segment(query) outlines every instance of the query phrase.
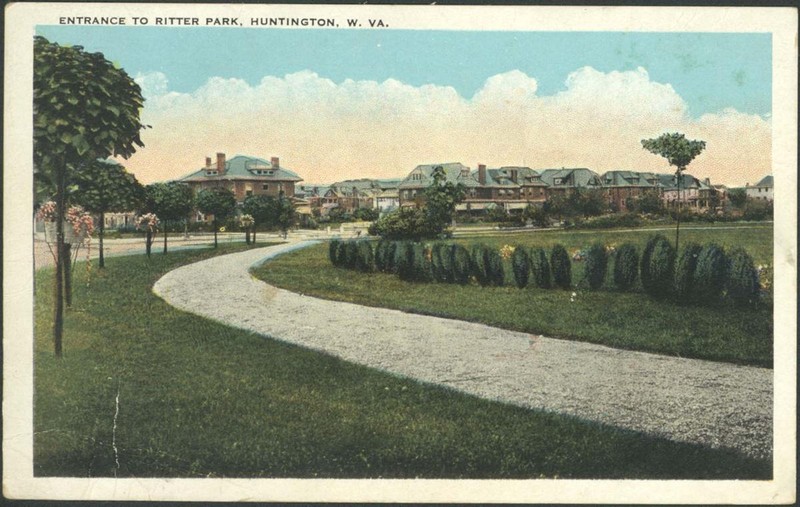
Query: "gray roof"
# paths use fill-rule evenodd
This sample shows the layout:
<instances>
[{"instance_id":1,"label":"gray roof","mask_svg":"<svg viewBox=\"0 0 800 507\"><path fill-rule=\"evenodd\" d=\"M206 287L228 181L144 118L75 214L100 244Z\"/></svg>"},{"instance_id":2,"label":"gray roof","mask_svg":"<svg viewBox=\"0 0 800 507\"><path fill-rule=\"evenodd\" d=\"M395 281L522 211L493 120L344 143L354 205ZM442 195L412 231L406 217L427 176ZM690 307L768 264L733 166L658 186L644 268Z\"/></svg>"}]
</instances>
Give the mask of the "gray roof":
<instances>
[{"instance_id":1,"label":"gray roof","mask_svg":"<svg viewBox=\"0 0 800 507\"><path fill-rule=\"evenodd\" d=\"M208 168L204 167L189 174L179 179L179 181L189 182L194 181L235 180L292 181L303 181L297 174L285 167L273 167L270 161L255 157L241 155L237 155L225 162L225 173L222 175L207 175L208 169L215 170L216 168L215 164ZM272 174L257 174L258 170L267 170L272 171Z\"/></svg>"},{"instance_id":2,"label":"gray roof","mask_svg":"<svg viewBox=\"0 0 800 507\"><path fill-rule=\"evenodd\" d=\"M446 182L450 182L455 184L460 183L467 187L478 187L479 183L473 176L469 168L460 163L450 163L428 164L419 165L399 184L399 188L422 188L430 186L433 180L432 175L435 168L441 167L444 171ZM414 175L419 175L419 178L414 179Z\"/></svg>"},{"instance_id":3,"label":"gray roof","mask_svg":"<svg viewBox=\"0 0 800 507\"><path fill-rule=\"evenodd\" d=\"M602 186L613 187L656 187L655 182L650 182L657 178L651 173L643 173L627 170L615 170L604 173L601 178Z\"/></svg>"},{"instance_id":4,"label":"gray roof","mask_svg":"<svg viewBox=\"0 0 800 507\"><path fill-rule=\"evenodd\" d=\"M680 189L707 189L711 188L708 184L689 174L683 173L681 179ZM677 181L674 174L657 174L660 187L666 190L673 190L678 189Z\"/></svg>"},{"instance_id":5,"label":"gray roof","mask_svg":"<svg viewBox=\"0 0 800 507\"><path fill-rule=\"evenodd\" d=\"M773 187L773 177L772 175L768 175L763 178L757 183L756 183L755 187Z\"/></svg>"},{"instance_id":6,"label":"gray roof","mask_svg":"<svg viewBox=\"0 0 800 507\"><path fill-rule=\"evenodd\" d=\"M591 187L597 187L601 186L601 181L598 174L586 168L563 168L561 169L546 169L540 171L541 179L550 186L556 188ZM561 182L556 184L557 179Z\"/></svg>"}]
</instances>

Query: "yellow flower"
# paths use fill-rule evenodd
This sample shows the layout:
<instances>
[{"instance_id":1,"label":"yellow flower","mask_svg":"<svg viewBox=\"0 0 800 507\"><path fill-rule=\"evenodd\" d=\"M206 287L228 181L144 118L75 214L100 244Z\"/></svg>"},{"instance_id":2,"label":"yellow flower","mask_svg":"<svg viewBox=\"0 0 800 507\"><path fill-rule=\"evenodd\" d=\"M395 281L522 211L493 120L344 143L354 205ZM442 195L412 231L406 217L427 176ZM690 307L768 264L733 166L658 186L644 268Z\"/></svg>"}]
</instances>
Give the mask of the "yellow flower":
<instances>
[{"instance_id":1,"label":"yellow flower","mask_svg":"<svg viewBox=\"0 0 800 507\"><path fill-rule=\"evenodd\" d=\"M219 232L225 232L226 228L224 226L219 228Z\"/></svg>"}]
</instances>

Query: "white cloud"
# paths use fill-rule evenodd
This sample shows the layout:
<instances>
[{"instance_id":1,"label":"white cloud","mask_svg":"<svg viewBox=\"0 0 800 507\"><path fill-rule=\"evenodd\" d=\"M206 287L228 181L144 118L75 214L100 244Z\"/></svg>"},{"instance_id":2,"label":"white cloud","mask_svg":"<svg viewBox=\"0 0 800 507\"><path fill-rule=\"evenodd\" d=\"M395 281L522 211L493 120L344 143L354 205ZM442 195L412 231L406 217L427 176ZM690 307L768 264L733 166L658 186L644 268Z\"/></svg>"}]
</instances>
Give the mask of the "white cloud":
<instances>
[{"instance_id":1,"label":"white cloud","mask_svg":"<svg viewBox=\"0 0 800 507\"><path fill-rule=\"evenodd\" d=\"M652 81L646 70L604 73L587 66L568 75L565 90L551 96L540 96L536 79L516 70L489 77L471 99L462 98L452 87L435 85L412 86L391 78L383 82L347 80L339 84L306 70L281 77L267 76L253 86L240 79L212 78L192 93L169 92L167 76L159 72L136 76L146 98L143 121L154 126L143 135L146 146L126 164L144 181L177 177L199 167L206 156L221 150L231 156L238 153L267 157L278 156L307 181L322 182L351 177L380 177L403 176L420 162L459 161L474 167L479 162L494 166L523 163L535 168L583 165L599 172L617 168L669 172L663 160L641 149L640 140L669 131L684 131L688 137L707 140L708 149L691 165L689 172L721 182L737 184L770 172L770 119L729 110L692 119L685 102L670 85Z\"/></svg>"}]
</instances>

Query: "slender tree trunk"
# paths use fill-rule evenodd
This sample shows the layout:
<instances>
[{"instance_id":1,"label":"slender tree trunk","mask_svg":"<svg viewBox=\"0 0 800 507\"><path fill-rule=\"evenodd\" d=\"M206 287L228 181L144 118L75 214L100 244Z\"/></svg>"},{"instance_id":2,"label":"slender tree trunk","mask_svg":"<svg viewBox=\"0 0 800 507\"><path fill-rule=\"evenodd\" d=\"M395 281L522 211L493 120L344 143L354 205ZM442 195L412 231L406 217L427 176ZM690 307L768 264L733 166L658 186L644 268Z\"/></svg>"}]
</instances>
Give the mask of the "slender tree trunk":
<instances>
[{"instance_id":1,"label":"slender tree trunk","mask_svg":"<svg viewBox=\"0 0 800 507\"><path fill-rule=\"evenodd\" d=\"M71 249L72 245L66 242L64 245L64 292L66 307L72 307L72 272Z\"/></svg>"},{"instance_id":2,"label":"slender tree trunk","mask_svg":"<svg viewBox=\"0 0 800 507\"><path fill-rule=\"evenodd\" d=\"M148 259L151 255L151 248L153 240L153 232L148 229L146 233L146 253L148 257Z\"/></svg>"},{"instance_id":3,"label":"slender tree trunk","mask_svg":"<svg viewBox=\"0 0 800 507\"><path fill-rule=\"evenodd\" d=\"M104 212L101 212L100 215L99 238L99 268L105 268L104 259L104 216Z\"/></svg>"},{"instance_id":4,"label":"slender tree trunk","mask_svg":"<svg viewBox=\"0 0 800 507\"><path fill-rule=\"evenodd\" d=\"M679 241L679 236L680 224L682 208L682 198L681 191L682 175L680 167L677 172L678 194L678 210L676 224L676 236L675 247L676 255L678 255Z\"/></svg>"},{"instance_id":5,"label":"slender tree trunk","mask_svg":"<svg viewBox=\"0 0 800 507\"><path fill-rule=\"evenodd\" d=\"M256 243L256 227L257 226L253 225L253 233L252 242L254 246Z\"/></svg>"},{"instance_id":6,"label":"slender tree trunk","mask_svg":"<svg viewBox=\"0 0 800 507\"><path fill-rule=\"evenodd\" d=\"M246 235L246 244L249 245L250 245L250 231L249 227L246 227L245 231Z\"/></svg>"},{"instance_id":7,"label":"slender tree trunk","mask_svg":"<svg viewBox=\"0 0 800 507\"><path fill-rule=\"evenodd\" d=\"M164 226L164 231L163 229L164 238L163 253L167 255L168 250L167 239L168 232L167 234L167 223L165 219Z\"/></svg>"},{"instance_id":8,"label":"slender tree trunk","mask_svg":"<svg viewBox=\"0 0 800 507\"><path fill-rule=\"evenodd\" d=\"M62 160L62 164L57 168L56 215L57 220L56 227L57 234L56 243L56 262L55 285L54 318L53 332L55 357L62 358L63 320L64 307L63 294L64 241L64 235L63 224L66 210L65 199L66 175L66 161Z\"/></svg>"},{"instance_id":9,"label":"slender tree trunk","mask_svg":"<svg viewBox=\"0 0 800 507\"><path fill-rule=\"evenodd\" d=\"M218 227L217 226L217 222L216 217L213 221L214 237L214 248L217 248L218 244L217 237L217 231Z\"/></svg>"}]
</instances>

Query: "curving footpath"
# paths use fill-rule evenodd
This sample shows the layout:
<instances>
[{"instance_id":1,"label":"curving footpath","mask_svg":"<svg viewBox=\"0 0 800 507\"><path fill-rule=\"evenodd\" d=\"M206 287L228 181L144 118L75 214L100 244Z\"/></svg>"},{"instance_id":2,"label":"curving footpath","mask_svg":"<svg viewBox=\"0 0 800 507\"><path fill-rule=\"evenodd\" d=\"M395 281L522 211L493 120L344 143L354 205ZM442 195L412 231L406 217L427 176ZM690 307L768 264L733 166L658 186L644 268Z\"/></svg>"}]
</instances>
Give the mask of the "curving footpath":
<instances>
[{"instance_id":1,"label":"curving footpath","mask_svg":"<svg viewBox=\"0 0 800 507\"><path fill-rule=\"evenodd\" d=\"M216 257L176 269L155 283L154 292L174 307L237 327L337 356L343 359L482 397L525 407L548 410L679 441L736 449L755 458L772 458L772 370L614 349L604 346L508 331L478 324L318 299L275 288L251 276L248 269L278 254L309 245L312 241L274 246Z\"/></svg>"}]
</instances>

